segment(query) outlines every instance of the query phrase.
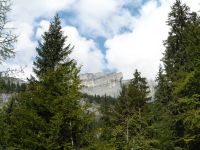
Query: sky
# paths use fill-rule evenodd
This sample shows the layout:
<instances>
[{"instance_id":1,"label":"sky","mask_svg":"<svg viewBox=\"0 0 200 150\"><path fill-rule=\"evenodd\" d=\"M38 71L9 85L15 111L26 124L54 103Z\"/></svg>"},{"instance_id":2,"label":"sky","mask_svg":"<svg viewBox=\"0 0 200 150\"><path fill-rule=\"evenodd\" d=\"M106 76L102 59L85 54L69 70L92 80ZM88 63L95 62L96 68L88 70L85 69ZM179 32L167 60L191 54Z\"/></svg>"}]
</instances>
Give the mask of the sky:
<instances>
[{"instance_id":1,"label":"sky","mask_svg":"<svg viewBox=\"0 0 200 150\"><path fill-rule=\"evenodd\" d=\"M155 79L164 51L163 41L168 37L169 27L165 24L171 7L175 0L31 0L12 0L11 10L9 14L10 26L15 28L14 32L18 35L18 40L15 46L15 50L16 54L15 58L10 59L3 63L1 67L5 68L18 69L23 68L24 72L17 74L17 77L24 79L32 74L33 76L32 68L34 59L37 54L35 49L41 39L41 35L48 30L49 24L52 20L53 17L57 12L61 18L62 24L62 28L64 35L68 36L66 43L70 43L75 46L75 47L70 57L76 60L79 66L82 66L81 73L112 72L122 72L125 80L131 78L135 69L138 69L147 79ZM192 11L199 11L200 7L199 0L181 0L190 7Z\"/></svg>"}]
</instances>

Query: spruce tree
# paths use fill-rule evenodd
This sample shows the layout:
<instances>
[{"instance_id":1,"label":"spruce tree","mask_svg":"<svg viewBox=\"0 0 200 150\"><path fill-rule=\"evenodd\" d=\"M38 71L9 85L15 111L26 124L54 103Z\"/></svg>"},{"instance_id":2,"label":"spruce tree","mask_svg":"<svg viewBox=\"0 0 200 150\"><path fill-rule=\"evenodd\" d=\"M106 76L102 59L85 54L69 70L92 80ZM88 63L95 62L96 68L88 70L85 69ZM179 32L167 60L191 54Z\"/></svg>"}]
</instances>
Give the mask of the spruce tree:
<instances>
[{"instance_id":1,"label":"spruce tree","mask_svg":"<svg viewBox=\"0 0 200 150\"><path fill-rule=\"evenodd\" d=\"M171 93L172 93L170 86L165 73L161 66L160 66L158 74L156 79L157 85L155 88L155 98L153 102L148 104L147 114L148 126L148 135L152 138L154 142L152 143L153 148L158 149L166 150L170 150L174 148L174 139L172 130L172 121L170 108L170 104L172 97Z\"/></svg>"},{"instance_id":2,"label":"spruce tree","mask_svg":"<svg viewBox=\"0 0 200 150\"><path fill-rule=\"evenodd\" d=\"M174 95L176 99L175 103L175 107L177 116L176 122L180 123L176 127L176 129L180 129L175 131L179 137L177 141L178 145L178 146L186 148L191 150L195 149L199 149L199 127L200 124L199 119L200 115L199 111L200 105L199 97L200 89L200 64L199 66L200 59L199 55L200 43L199 32L200 34L200 21L199 16L195 13L191 13L184 35L185 39L184 38L185 46L184 46L188 59L188 60L184 66L181 67L185 69L183 69L179 71L181 75L178 81L174 82L175 86ZM182 132L180 132L181 128Z\"/></svg>"},{"instance_id":3,"label":"spruce tree","mask_svg":"<svg viewBox=\"0 0 200 150\"><path fill-rule=\"evenodd\" d=\"M58 13L54 18L50 25L49 30L42 35L42 42L39 42L39 46L36 49L38 56L36 56L36 60L34 62L34 67L33 69L37 76L38 76L40 80L42 76L46 73L53 71L55 71L56 67L57 67L61 64L66 63L66 61L69 63L75 63L68 60L66 60L71 52L72 52L73 47L70 46L70 44L66 46L65 47L66 38L68 37L64 36L63 37L63 32L61 29L61 22L59 18Z\"/></svg>"},{"instance_id":4,"label":"spruce tree","mask_svg":"<svg viewBox=\"0 0 200 150\"><path fill-rule=\"evenodd\" d=\"M170 110L173 117L173 125L172 123L175 139L175 144L177 148L187 149L191 150L195 149L199 149L199 133L198 135L199 127L199 102L199 92L200 94L199 86L200 82L199 77L199 59L200 40L199 36L200 20L198 15L194 12L191 13L186 5L177 0L172 7L172 9L169 14L168 25L171 27L168 38L165 42L166 49L163 60L165 68L167 79L171 86L172 96L170 103Z\"/></svg>"},{"instance_id":5,"label":"spruce tree","mask_svg":"<svg viewBox=\"0 0 200 150\"><path fill-rule=\"evenodd\" d=\"M56 15L50 26L48 31L44 33L43 39L43 43L39 43L39 48L37 48L38 55L34 63L34 70L39 80L38 82L35 78L29 79L29 83L26 88L26 91L18 95L12 99L12 104L7 109L8 119L7 119L9 130L9 145L19 149L39 149L43 150L52 149L56 150L73 149L79 149L88 146L92 143L89 139L90 131L89 124L92 120L90 114L86 114L86 110L85 105L80 102L81 98L80 89L80 82L79 75L80 69L74 60L69 58L69 54L71 53L72 49L69 44L66 48L65 43L66 37L64 36L62 31L59 17Z\"/></svg>"},{"instance_id":6,"label":"spruce tree","mask_svg":"<svg viewBox=\"0 0 200 150\"><path fill-rule=\"evenodd\" d=\"M132 79L128 85L123 86L121 93L114 108L113 117L114 120L113 124L115 125L113 132L113 139L112 139L117 149L149 149L149 145L145 142L149 140L145 140L146 136L145 129L147 127L147 123L145 120L144 114L144 110L146 106L147 101L150 100L149 93L149 91L146 80L145 78L141 77L140 73L136 70L134 74L134 78Z\"/></svg>"},{"instance_id":7,"label":"spruce tree","mask_svg":"<svg viewBox=\"0 0 200 150\"><path fill-rule=\"evenodd\" d=\"M156 92L155 93L155 101L158 102L162 103L162 104L167 106L172 99L172 94L171 96L172 91L170 83L167 78L166 75L165 73L164 75L164 71L161 66L160 66L158 74L156 79L157 85L155 88Z\"/></svg>"},{"instance_id":8,"label":"spruce tree","mask_svg":"<svg viewBox=\"0 0 200 150\"><path fill-rule=\"evenodd\" d=\"M100 127L101 131L101 134L100 139L105 142L108 142L111 138L112 124L112 111L114 104L114 103L116 100L111 97L109 97L105 95L104 98L103 96L100 102L100 107L99 111L101 115L101 116L98 123Z\"/></svg>"},{"instance_id":9,"label":"spruce tree","mask_svg":"<svg viewBox=\"0 0 200 150\"><path fill-rule=\"evenodd\" d=\"M185 64L187 57L186 58L186 53L184 49L184 44L183 39L184 41L183 32L187 25L189 14L189 7L184 4L182 4L180 0L176 0L176 1L171 8L171 12L169 14L167 22L167 25L170 26L170 30L169 35L166 41L164 41L164 44L166 48L166 51L165 51L163 60L164 64L165 70L170 81L174 81L178 79L179 77L179 75L177 73L181 66Z\"/></svg>"}]
</instances>

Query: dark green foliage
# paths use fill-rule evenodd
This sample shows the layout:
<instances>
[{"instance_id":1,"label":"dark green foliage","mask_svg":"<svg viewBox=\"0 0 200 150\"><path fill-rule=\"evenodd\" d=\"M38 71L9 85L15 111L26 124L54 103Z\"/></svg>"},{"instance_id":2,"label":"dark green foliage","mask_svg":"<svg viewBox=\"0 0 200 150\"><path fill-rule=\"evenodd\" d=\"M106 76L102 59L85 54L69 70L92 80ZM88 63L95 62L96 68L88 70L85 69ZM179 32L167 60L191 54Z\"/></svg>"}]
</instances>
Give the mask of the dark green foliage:
<instances>
[{"instance_id":1,"label":"dark green foliage","mask_svg":"<svg viewBox=\"0 0 200 150\"><path fill-rule=\"evenodd\" d=\"M8 87L8 84L7 86L5 81L1 76L0 78L0 92L2 93L6 91L7 91Z\"/></svg>"},{"instance_id":2,"label":"dark green foliage","mask_svg":"<svg viewBox=\"0 0 200 150\"><path fill-rule=\"evenodd\" d=\"M112 123L113 117L112 116L114 104L116 103L116 98L113 98L109 96L99 96L97 95L93 96L85 94L84 93L83 99L84 97L84 100L90 103L90 108L96 109L97 113L96 115L96 119L93 122L91 127L92 127L94 131L96 136L93 138L95 139L94 144L89 147L92 149L106 149L111 150L109 149L114 149L113 145L110 141L110 140L112 136L113 122Z\"/></svg>"},{"instance_id":3,"label":"dark green foliage","mask_svg":"<svg viewBox=\"0 0 200 150\"><path fill-rule=\"evenodd\" d=\"M115 99L111 97L104 96L101 100L100 105L99 113L101 114L100 118L98 122L100 131L101 131L100 136L100 140L104 142L108 142L111 138L112 136L112 132L111 134L113 127L113 109L116 102L116 99Z\"/></svg>"},{"instance_id":4,"label":"dark green foliage","mask_svg":"<svg viewBox=\"0 0 200 150\"><path fill-rule=\"evenodd\" d=\"M171 8L171 10L167 23L170 27L169 35L167 39L164 43L166 49L163 60L164 65L164 69L160 68L157 79L156 78L157 83L155 96L155 100L153 103L149 104L146 110L146 117L148 124L147 133L148 131L148 136L152 139L151 143L152 149L157 149L170 150L175 149L194 150L199 149L199 130L199 119L200 115L199 111L200 105L199 97L200 89L199 90L200 84L200 68L199 64L200 57L199 53L200 47L200 39L199 35L200 29L200 20L198 15L194 12L191 13L189 7L179 1L181 0L177 0Z\"/></svg>"},{"instance_id":5,"label":"dark green foliage","mask_svg":"<svg viewBox=\"0 0 200 150\"><path fill-rule=\"evenodd\" d=\"M174 147L174 136L172 130L172 121L170 109L170 102L172 98L172 94L171 87L167 79L166 74L164 74L163 69L160 67L158 75L156 79L157 83L155 95L155 99L153 103L148 104L148 108L146 114L146 115L148 122L148 127L147 131L150 138L153 139L152 146L153 148L157 149L168 150L172 150Z\"/></svg>"},{"instance_id":6,"label":"dark green foliage","mask_svg":"<svg viewBox=\"0 0 200 150\"><path fill-rule=\"evenodd\" d=\"M113 121L114 127L112 132L113 136L111 140L113 141L116 148L117 149L148 149L150 148L148 144L149 141L146 138L145 128L147 127L147 123L144 116L144 112L146 105L147 101L151 99L148 96L149 92L147 84L146 79L140 76L140 73L136 70L134 74L134 77L128 85L124 86L123 85L122 91L117 101L113 111Z\"/></svg>"},{"instance_id":7,"label":"dark green foliage","mask_svg":"<svg viewBox=\"0 0 200 150\"><path fill-rule=\"evenodd\" d=\"M171 6L171 11L168 18L167 25L170 26L170 30L169 35L167 39L164 43L166 50L164 54L163 63L164 61L165 70L170 81L174 81L178 79L177 72L183 64L184 65L187 61L187 59L186 54L184 50L184 46L183 41L185 37L183 35L183 31L185 31L187 24L189 16L189 6L188 8L185 4L181 4L181 2L180 0L176 0L176 1L172 7Z\"/></svg>"},{"instance_id":8,"label":"dark green foliage","mask_svg":"<svg viewBox=\"0 0 200 150\"><path fill-rule=\"evenodd\" d=\"M162 104L163 103L156 102L148 104L148 111L146 111L146 116L148 124L147 131L146 131L148 136L151 140L151 143L152 149L171 150L175 149L174 148L174 136L172 130L172 120L170 112L167 106Z\"/></svg>"},{"instance_id":9,"label":"dark green foliage","mask_svg":"<svg viewBox=\"0 0 200 150\"><path fill-rule=\"evenodd\" d=\"M96 103L97 104L104 105L105 100L105 98L107 102L108 100L108 103L112 104L115 103L116 100L117 99L106 95L104 96L94 95L96 96L85 94L83 94L83 98L90 103Z\"/></svg>"},{"instance_id":10,"label":"dark green foliage","mask_svg":"<svg viewBox=\"0 0 200 150\"><path fill-rule=\"evenodd\" d=\"M161 66L160 66L157 78L156 77L157 86L155 88L156 92L155 93L155 101L167 106L171 100L172 98L172 94L171 83L169 82L167 77L165 73L164 75L164 71Z\"/></svg>"},{"instance_id":11,"label":"dark green foliage","mask_svg":"<svg viewBox=\"0 0 200 150\"><path fill-rule=\"evenodd\" d=\"M163 60L165 67L166 74L168 83L170 86L172 93L169 108L170 106L170 112L173 116L173 120L172 125L174 134L175 144L176 148L187 149L192 150L199 149L199 113L200 103L199 99L200 87L200 78L199 74L200 70L199 62L200 58L199 52L200 48L200 19L198 15L194 12L191 13L188 7L184 4L177 0L172 7L172 9L169 15L168 24L171 28L168 39L165 42L166 49Z\"/></svg>"},{"instance_id":12,"label":"dark green foliage","mask_svg":"<svg viewBox=\"0 0 200 150\"><path fill-rule=\"evenodd\" d=\"M42 35L43 43L39 42L39 46L36 49L38 56L36 57L36 61L34 61L34 69L33 69L37 76L41 78L42 75L48 72L55 71L56 67L64 62L68 61L68 63L73 63L68 60L66 60L66 57L71 53L73 48L72 49L70 45L67 45L65 48L65 42L67 37L63 36L63 32L61 29L61 22L57 14L54 18L54 19L51 23L49 29L49 31L44 33L43 37Z\"/></svg>"},{"instance_id":13,"label":"dark green foliage","mask_svg":"<svg viewBox=\"0 0 200 150\"><path fill-rule=\"evenodd\" d=\"M8 106L5 108L6 116L5 122L8 127L7 134L7 147L11 146L17 149L34 149L47 150L52 149L56 150L73 149L78 149L89 146L93 140L92 136L93 136L90 126L93 119L91 114L87 114L87 106L81 103L80 84L79 74L80 70L77 66L75 61L69 58L72 49L69 47L64 47L65 38L61 30L60 20L57 14L53 21L51 24L48 32L43 36L44 44L40 44L40 48L37 48L38 56L34 64L35 66L34 70L39 78L39 82L33 77L31 77L25 91L15 97L13 97Z\"/></svg>"},{"instance_id":14,"label":"dark green foliage","mask_svg":"<svg viewBox=\"0 0 200 150\"><path fill-rule=\"evenodd\" d=\"M176 91L176 93L178 96L175 102L174 100L173 106L174 114L176 114L175 125L175 132L177 136L178 136L177 141L178 146L190 149L192 150L197 148L199 145L199 132L200 128L199 119L200 115L199 111L200 105L200 94L199 96L200 91L199 86L200 88L200 79L199 77L200 73L199 71L195 71L193 72L188 74L185 78L181 83L177 84Z\"/></svg>"}]
</instances>

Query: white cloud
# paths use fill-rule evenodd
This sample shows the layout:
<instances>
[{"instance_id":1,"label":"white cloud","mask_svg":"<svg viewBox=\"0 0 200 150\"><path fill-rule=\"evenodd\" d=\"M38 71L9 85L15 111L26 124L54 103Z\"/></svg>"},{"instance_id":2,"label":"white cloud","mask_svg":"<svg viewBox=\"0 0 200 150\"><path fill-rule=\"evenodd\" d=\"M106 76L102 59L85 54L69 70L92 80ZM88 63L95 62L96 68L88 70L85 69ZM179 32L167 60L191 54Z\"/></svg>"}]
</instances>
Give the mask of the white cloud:
<instances>
[{"instance_id":1,"label":"white cloud","mask_svg":"<svg viewBox=\"0 0 200 150\"><path fill-rule=\"evenodd\" d=\"M75 59L78 63L79 66L82 66L81 71L83 73L90 72L92 73L97 72L101 72L104 68L105 66L104 57L100 50L97 48L96 44L93 40L89 40L85 38L80 35L75 27L70 26L66 26L62 29L63 31L65 36L68 36L66 45L68 43L72 44L70 45L75 45L74 49L70 57ZM35 47L37 46L37 42L33 42L30 38L34 35L32 27L27 24L20 24L20 29L23 29L23 33L18 30L18 34L20 32L18 39L18 42L16 46L16 55L15 59L12 59L7 62L1 69L9 68L16 69L20 69L20 67L22 67L24 71L17 74L17 76L23 79L25 79L30 76L31 73L33 75L32 69L34 56L36 55ZM36 31L36 37L41 40L41 36L44 32L48 30L50 22L46 20L42 20L39 24L39 26Z\"/></svg>"},{"instance_id":2,"label":"white cloud","mask_svg":"<svg viewBox=\"0 0 200 150\"><path fill-rule=\"evenodd\" d=\"M151 0L143 6L140 11L141 16L135 19L133 25L132 32L116 35L112 38L108 39L105 44L106 48L108 49L106 54L106 58L108 62L108 68L123 72L126 79L132 77L132 74L136 68L140 70L145 77L149 78L154 79L156 74L158 70L158 67L161 62L160 61L163 55L162 54L164 51L163 40L167 40L166 39L168 35L169 27L166 26L166 22L168 15L170 11L170 7L174 2L174 0L162 0L160 7L155 0ZM185 0L183 1L191 7L191 10L196 11L198 7L196 7L198 2L194 0L189 3Z\"/></svg>"},{"instance_id":3,"label":"white cloud","mask_svg":"<svg viewBox=\"0 0 200 150\"><path fill-rule=\"evenodd\" d=\"M106 52L106 57L108 61L108 68L115 68L119 71L123 72L125 78L130 78L135 69L137 68L141 71L143 75L149 78L154 78L158 68L160 59L161 59L163 50L164 50L162 43L163 40L166 39L168 32L168 28L166 24L167 15L169 11L169 6L165 3L158 7L156 1L150 1L142 7L140 12L141 16L135 20L132 32L119 35L116 35L114 38L107 40L105 45L108 49L107 54Z\"/></svg>"},{"instance_id":4,"label":"white cloud","mask_svg":"<svg viewBox=\"0 0 200 150\"><path fill-rule=\"evenodd\" d=\"M30 0L13 0L12 3L12 10L10 16L13 19L17 21L23 21L31 23L34 23L35 19L39 18L40 17L51 17L58 11L66 9L69 9L70 7L76 0Z\"/></svg>"},{"instance_id":5,"label":"white cloud","mask_svg":"<svg viewBox=\"0 0 200 150\"><path fill-rule=\"evenodd\" d=\"M17 69L23 66L24 70L24 73L19 75L22 79L23 78L29 77L32 72L33 61L36 54L35 49L37 45L37 40L41 40L41 36L44 32L48 30L49 24L49 20L43 20L38 23L36 21L39 17L48 19L54 15L58 11L65 9L70 9L70 5L77 0L42 0L44 1L37 0L31 1L23 0L13 0L12 10L9 16L13 22L9 26L16 28L16 34L19 35L17 43L15 49L16 53L16 57L13 59L11 59L1 68L4 69L8 67L13 69ZM85 39L85 38L80 36L77 30L73 27L65 27L64 30L65 32L69 32L68 36L70 37L71 41L76 47L76 52L73 53L74 58L78 59L79 64L83 64L82 71L85 72L87 71L92 72L100 71L103 67L103 56L100 51L96 46L94 41Z\"/></svg>"},{"instance_id":6,"label":"white cloud","mask_svg":"<svg viewBox=\"0 0 200 150\"><path fill-rule=\"evenodd\" d=\"M67 36L67 39L66 44L71 44L71 46L75 46L70 57L76 60L79 66L82 66L81 72L83 73L90 72L94 73L95 72L99 72L103 70L105 66L104 57L100 50L97 48L96 44L93 40L89 39L85 39L87 38L81 36L76 28L72 26L64 26L62 29L64 33L65 36ZM40 37L44 32L48 30L50 22L46 20L42 20L38 29L36 32L38 36L36 37Z\"/></svg>"},{"instance_id":7,"label":"white cloud","mask_svg":"<svg viewBox=\"0 0 200 150\"><path fill-rule=\"evenodd\" d=\"M31 73L32 75L32 65L34 57L36 54L35 47L37 46L37 42L33 39L39 37L41 33L41 25L44 29L45 27L45 23L47 22L41 22L39 28L35 34L34 31L34 27L35 29L38 25L36 19L40 18L41 17L48 18L53 16L56 12L70 7L70 5L75 1L73 0L40 0L35 0L31 1L23 0L13 0L12 2L11 9L12 9L9 14L9 20L11 20L14 22L9 23L9 26L16 28L15 32L18 36L18 40L15 48L16 54L15 58L9 60L0 68L5 70L5 68L18 69L21 67L24 68L24 73L22 73L18 74L18 77L25 79L25 78L30 76Z\"/></svg>"},{"instance_id":8,"label":"white cloud","mask_svg":"<svg viewBox=\"0 0 200 150\"><path fill-rule=\"evenodd\" d=\"M103 70L105 66L104 59L104 57L100 50L97 47L94 41L90 39L90 40L87 39L81 36L80 35L77 30L77 29L71 26L65 26L63 29L65 35L68 36L67 43L69 43L73 45L75 45L74 49L71 55L71 57L77 60L78 64L82 66L82 73L86 73L91 72L89 73L99 72Z\"/></svg>"},{"instance_id":9,"label":"white cloud","mask_svg":"<svg viewBox=\"0 0 200 150\"><path fill-rule=\"evenodd\" d=\"M23 69L24 67L24 72L22 75L21 73L17 75L21 78L26 79L26 77L29 77L32 71L32 62L33 58L35 55L35 48L37 44L37 42L31 40L34 34L33 30L33 26L25 22L23 22L19 24L15 23L11 25L15 25L17 24L18 28L15 31L15 32L18 36L17 41L17 43L15 47L15 58L10 59L4 64L4 68L19 69L22 67Z\"/></svg>"},{"instance_id":10,"label":"white cloud","mask_svg":"<svg viewBox=\"0 0 200 150\"><path fill-rule=\"evenodd\" d=\"M123 7L125 5L130 4L130 0L94 0L78 0L78 2L74 4L74 8L73 9L76 13L77 17L75 22L80 25L81 32L85 34L97 36L103 36L107 37L111 36L120 32L121 28L126 27L126 28L130 28L132 24L133 20L132 21L133 18L131 14L128 10Z\"/></svg>"},{"instance_id":11,"label":"white cloud","mask_svg":"<svg viewBox=\"0 0 200 150\"><path fill-rule=\"evenodd\" d=\"M107 1L107 0L55 0L36 0L32 1L22 0L13 0L12 10L10 14L10 18L14 21L13 26L17 28L19 37L18 42L16 48L17 53L16 58L9 63L10 66L16 66L17 63L20 67L25 64L28 66L25 72L25 76L29 76L31 72L32 64L33 59L36 53L35 48L37 44L33 38L39 39L42 33L47 30L49 21L45 20L40 22L36 22L37 19L42 18L48 19L54 15L58 11L65 10L70 11L74 11L77 15L75 19L81 24L81 29L86 33L93 35L101 35L108 36L113 35L119 32L122 27L130 28L132 25L132 17L129 11L121 7L126 4L130 3L130 0L117 0L119 1L111 0ZM65 27L64 30L67 30L69 37L76 47L74 53L71 55L78 60L79 64L83 64L82 71L85 72L92 72L101 71L105 68L104 57L100 50L97 47L93 40L89 40L80 35L76 29L72 27ZM36 34L34 32L36 27ZM139 2L135 2L135 4Z\"/></svg>"},{"instance_id":12,"label":"white cloud","mask_svg":"<svg viewBox=\"0 0 200 150\"><path fill-rule=\"evenodd\" d=\"M48 31L48 30L50 23L50 22L46 20L42 20L41 22L40 20L39 26L36 32L36 37L37 39L41 39L42 34L46 31Z\"/></svg>"},{"instance_id":13,"label":"white cloud","mask_svg":"<svg viewBox=\"0 0 200 150\"><path fill-rule=\"evenodd\" d=\"M107 38L105 45L107 47L106 58L108 62L108 69L116 69L124 73L125 78L129 78L136 67L146 76L150 78L154 78L164 49L162 42L167 36L168 28L165 23L170 7L175 0L161 0L161 6L157 7L156 0L150 0L144 5L140 11L141 16L134 17L129 10L123 7L127 5L141 6L143 0L35 0L31 1L25 0L13 0L12 10L10 14L10 20L12 20L12 26L16 28L16 31L19 36L16 48L16 58L10 60L7 65L15 68L19 66L23 66L27 65L23 77L28 76L32 71L32 63L33 59L36 54L35 49L37 45L37 40L40 39L41 34L48 29L49 23L49 18L51 17L57 12L61 11L70 12L74 14L73 24L80 25L78 29L72 26L65 26L63 30L69 37L68 41L72 43L75 47L72 57L78 60L79 64L83 65L82 70L85 72L93 72L102 71L106 66L103 55L96 45L96 41L83 37L86 35L90 35L90 37L103 36ZM193 11L198 11L200 6L198 0L191 0L189 3L188 0L181 0L187 3ZM123 27L132 31L128 33L119 33ZM63 20L68 19L72 19L67 16L62 18Z\"/></svg>"}]
</instances>

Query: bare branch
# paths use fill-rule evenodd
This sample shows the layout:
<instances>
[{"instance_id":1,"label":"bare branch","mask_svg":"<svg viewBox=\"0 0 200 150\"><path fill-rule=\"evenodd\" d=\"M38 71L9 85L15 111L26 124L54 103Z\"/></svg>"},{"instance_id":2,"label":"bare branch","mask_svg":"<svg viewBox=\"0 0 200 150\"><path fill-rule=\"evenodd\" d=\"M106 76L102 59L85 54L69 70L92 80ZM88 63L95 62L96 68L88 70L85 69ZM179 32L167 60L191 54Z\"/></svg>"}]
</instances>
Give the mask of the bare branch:
<instances>
[{"instance_id":1,"label":"bare branch","mask_svg":"<svg viewBox=\"0 0 200 150\"><path fill-rule=\"evenodd\" d=\"M0 0L0 63L1 63L8 58L13 57L15 53L14 52L14 43L16 42L17 38L17 36L12 33L13 28L7 28L6 25L7 25L9 21L8 20L7 15L10 10L10 0Z\"/></svg>"}]
</instances>

